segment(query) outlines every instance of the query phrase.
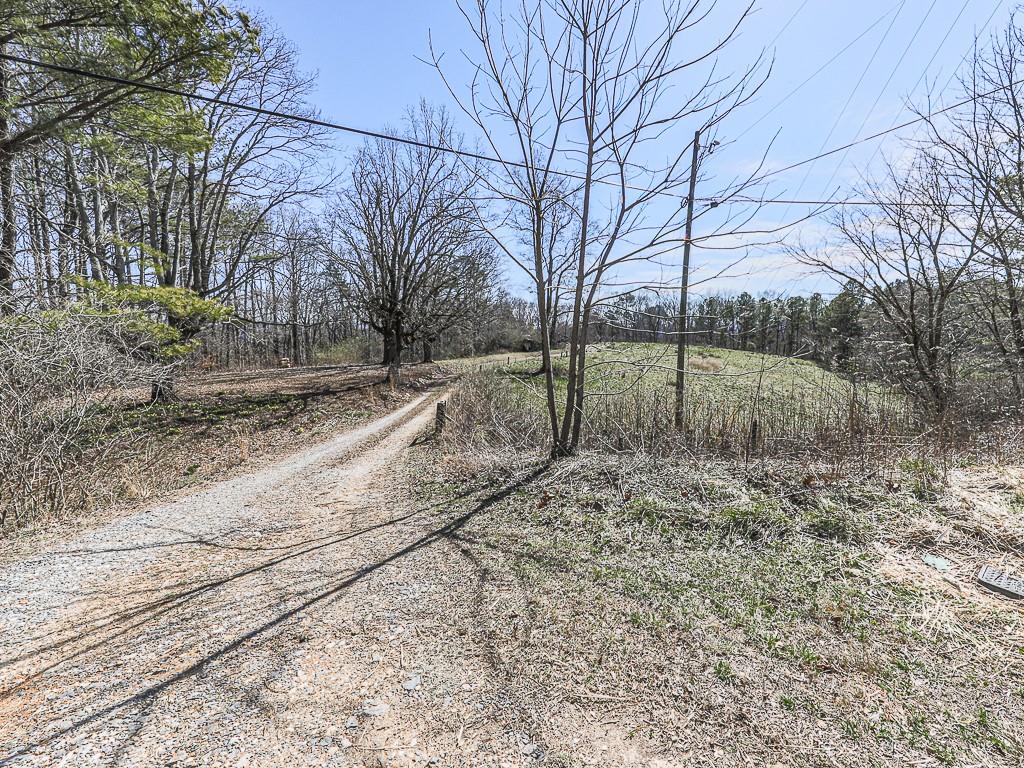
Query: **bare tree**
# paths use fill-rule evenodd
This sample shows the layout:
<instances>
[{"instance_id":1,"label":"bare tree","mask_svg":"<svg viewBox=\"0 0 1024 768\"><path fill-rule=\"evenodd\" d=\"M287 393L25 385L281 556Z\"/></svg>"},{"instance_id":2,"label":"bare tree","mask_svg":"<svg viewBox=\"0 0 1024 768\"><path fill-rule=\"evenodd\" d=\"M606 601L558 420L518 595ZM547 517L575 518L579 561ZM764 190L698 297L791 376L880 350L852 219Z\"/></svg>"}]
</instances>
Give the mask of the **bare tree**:
<instances>
[{"instance_id":1,"label":"bare tree","mask_svg":"<svg viewBox=\"0 0 1024 768\"><path fill-rule=\"evenodd\" d=\"M988 51L976 53L967 72L960 78L968 106L938 118L924 111L929 126L928 149L957 193L958 208L951 212L950 223L969 239L978 228L979 255L972 266L973 280L969 304L1013 390L1017 403L1024 402L1024 212L1024 107L1019 98L1024 82L1024 34L1015 18L1005 32L994 38Z\"/></svg>"},{"instance_id":2,"label":"bare tree","mask_svg":"<svg viewBox=\"0 0 1024 768\"><path fill-rule=\"evenodd\" d=\"M448 115L423 103L408 116L407 136L419 145L402 144L378 139L363 146L354 158L350 187L340 195L334 210L333 255L348 288L348 297L384 339L384 364L388 366L390 381L397 381L403 350L418 339L427 343L427 352L438 335L461 319L472 304L470 299L493 275L493 247L482 238L470 194L476 175L443 148L457 144Z\"/></svg>"},{"instance_id":3,"label":"bare tree","mask_svg":"<svg viewBox=\"0 0 1024 768\"><path fill-rule=\"evenodd\" d=\"M919 154L911 167L904 169L889 164L884 182L868 182L861 193L875 204L868 210L843 210L832 220L839 236L837 242L819 251L794 250L798 259L835 277L842 284L856 286L883 319L872 340L876 352L883 358L883 374L894 379L901 387L940 419L952 403L956 388L958 356L967 338L954 324L956 300L961 297L984 245L980 224L989 210L984 200L980 201L971 227L958 207L958 198L941 165L926 154Z\"/></svg>"},{"instance_id":4,"label":"bare tree","mask_svg":"<svg viewBox=\"0 0 1024 768\"><path fill-rule=\"evenodd\" d=\"M667 196L679 198L689 178L690 139L680 139L680 130L701 127L707 136L734 109L748 100L762 82L760 58L736 76L720 75L715 65L718 54L730 43L751 9L742 10L720 38L707 40L716 3L668 2L657 9L623 0L520 0L513 15L489 0L478 0L460 6L480 49L469 59L479 62L464 93L445 78L442 58L435 54L433 62L465 112L480 129L493 153L507 159L483 181L490 197L526 211L532 225L531 252L523 258L504 243L502 220L488 228L496 242L535 284L540 320L546 399L553 456L574 453L579 445L586 394L586 355L589 327L606 278L639 261L655 259L677 248L683 240L683 213L678 205L658 206ZM564 405L559 406L551 364L550 328L556 279L546 248L554 208L571 203L579 236L566 287L568 338L567 390Z\"/></svg>"},{"instance_id":5,"label":"bare tree","mask_svg":"<svg viewBox=\"0 0 1024 768\"><path fill-rule=\"evenodd\" d=\"M269 216L296 200L308 200L321 194L332 182L330 173L319 167L327 142L326 129L271 114L254 114L228 106L206 104L201 111L208 133L216 138L200 155L180 159L188 240L188 255L183 282L202 296L220 296L229 290L258 249L257 234L266 227ZM275 32L263 32L258 51L237 59L216 94L222 99L252 105L274 112L318 116L305 102L314 80L298 71L295 50Z\"/></svg>"}]
</instances>

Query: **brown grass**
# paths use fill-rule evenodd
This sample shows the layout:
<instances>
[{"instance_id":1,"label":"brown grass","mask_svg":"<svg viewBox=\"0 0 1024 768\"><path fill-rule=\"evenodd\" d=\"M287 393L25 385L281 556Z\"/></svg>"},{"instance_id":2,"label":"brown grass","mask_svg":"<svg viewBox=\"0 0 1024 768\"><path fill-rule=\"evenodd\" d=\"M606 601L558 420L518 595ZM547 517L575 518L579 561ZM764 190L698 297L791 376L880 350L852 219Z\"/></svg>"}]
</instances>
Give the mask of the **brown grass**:
<instances>
[{"instance_id":1,"label":"brown grass","mask_svg":"<svg viewBox=\"0 0 1024 768\"><path fill-rule=\"evenodd\" d=\"M478 565L481 611L464 630L482 638L512 700L519 700L555 741L592 723L615 723L620 733L601 764L816 765L885 765L1017 766L1024 757L1024 663L1018 646L1024 620L1020 607L982 591L972 580L978 563L997 561L1024 573L1024 555L1002 537L979 536L962 527L966 519L976 531L999 531L1024 483L1016 474L988 506L972 504L952 486L935 488L932 500L922 500L909 470L906 483L894 485L869 477L839 477L772 460L746 473L734 462L592 453L556 464L531 481L537 461L512 452L424 453L413 470L419 492L433 503L445 500L456 509L476 503L461 496L474 486L499 487L523 477L517 491L460 532L458 544ZM951 574L942 574L922 562L923 554L937 554L956 562ZM915 533L927 521L937 538L921 542ZM576 766L571 754L551 753L555 765Z\"/></svg>"},{"instance_id":2,"label":"brown grass","mask_svg":"<svg viewBox=\"0 0 1024 768\"><path fill-rule=\"evenodd\" d=\"M850 381L806 361L719 350L696 353L689 359L690 376L685 405L685 429L674 429L674 376L666 345L599 345L587 355L591 362L582 441L588 449L627 454L673 455L681 453L738 459L746 463L782 458L862 471L873 468L885 471L907 460L929 461L945 471L967 456L975 460L1011 460L1020 453L1020 426L1006 422L983 425L951 419L936 425L899 392L871 382ZM448 439L469 449L502 448L542 451L549 434L541 378L531 374L536 365L511 364L472 371L465 376L453 401L452 415L456 425ZM564 400L564 380L559 380L559 404Z\"/></svg>"},{"instance_id":3,"label":"brown grass","mask_svg":"<svg viewBox=\"0 0 1024 768\"><path fill-rule=\"evenodd\" d=\"M127 391L97 405L93 421L97 428L83 439L80 460L60 480L77 491L71 503L8 522L15 526L86 520L83 514L116 504L132 504L223 477L266 458L287 454L400 406L426 387L447 379L445 374L433 365L404 367L403 386L396 391L384 384L384 370L376 366L333 366L194 375L181 375L173 401L150 405L145 389ZM100 454L89 447L99 442L105 447Z\"/></svg>"}]
</instances>

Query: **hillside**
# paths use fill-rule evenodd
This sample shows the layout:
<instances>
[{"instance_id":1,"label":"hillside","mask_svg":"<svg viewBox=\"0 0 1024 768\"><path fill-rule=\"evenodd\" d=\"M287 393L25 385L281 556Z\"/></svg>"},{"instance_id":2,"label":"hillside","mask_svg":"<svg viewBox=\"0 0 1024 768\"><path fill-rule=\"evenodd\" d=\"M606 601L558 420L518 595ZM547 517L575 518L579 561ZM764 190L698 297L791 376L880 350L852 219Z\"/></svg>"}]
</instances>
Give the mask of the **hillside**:
<instances>
[{"instance_id":1,"label":"hillside","mask_svg":"<svg viewBox=\"0 0 1024 768\"><path fill-rule=\"evenodd\" d=\"M588 346L585 434L608 449L671 453L682 447L728 455L791 455L811 452L821 456L865 460L904 442L910 444L921 429L917 415L906 398L890 387L847 379L809 360L698 346L688 350L685 440L681 441L672 428L674 410L675 348L667 344L604 343ZM536 374L540 359L535 356L469 369L472 385L460 391L467 422L462 431L468 436L524 447L535 444L546 428L543 401L544 376ZM554 358L558 403L564 403L566 364L556 351Z\"/></svg>"}]
</instances>

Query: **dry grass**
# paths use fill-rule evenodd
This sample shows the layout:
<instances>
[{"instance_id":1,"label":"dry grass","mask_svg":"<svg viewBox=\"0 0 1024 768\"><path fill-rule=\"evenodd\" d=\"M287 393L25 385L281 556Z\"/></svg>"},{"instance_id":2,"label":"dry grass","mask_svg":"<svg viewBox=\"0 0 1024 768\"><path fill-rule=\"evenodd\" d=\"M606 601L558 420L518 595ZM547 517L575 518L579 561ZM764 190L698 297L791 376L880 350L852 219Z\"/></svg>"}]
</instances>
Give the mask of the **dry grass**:
<instances>
[{"instance_id":1,"label":"dry grass","mask_svg":"<svg viewBox=\"0 0 1024 768\"><path fill-rule=\"evenodd\" d=\"M674 430L673 350L664 344L598 344L588 350L588 392L582 441L590 448L623 453L714 455L754 462L768 458L795 458L840 469L892 467L904 460L926 460L948 469L958 456L1006 459L1019 454L1020 428L979 429L969 425L933 425L901 394L876 384L849 381L808 361L709 348L696 348L689 357L685 431ZM535 374L536 360L480 368L467 374L455 398L452 411L457 427L450 437L468 449L507 448L530 450L545 443L549 431L543 393L543 378ZM557 379L560 403L564 400L564 377ZM563 374L561 360L556 359L556 374Z\"/></svg>"},{"instance_id":2,"label":"dry grass","mask_svg":"<svg viewBox=\"0 0 1024 768\"><path fill-rule=\"evenodd\" d=\"M415 472L418 490L434 503L447 499L455 509L475 503L461 495L475 485L497 487L521 476L520 488L461 531L456 542L476 560L481 574L478 625L464 628L484 645L511 693L544 722L585 730L587 723L614 722L620 731L621 751L645 756L634 764L680 764L687 756L695 765L1020 765L1024 757L1024 614L1018 606L983 592L973 581L976 563L996 561L1024 573L1024 555L1016 543L1024 528L1012 515L1024 482L1013 474L986 504L971 503L974 474L964 472L959 485L931 486L925 499L909 468L902 486L869 478L842 478L772 461L745 473L733 463L592 454L549 467L535 480L526 476L537 464L519 453L420 454ZM940 573L920 560L927 553L954 560L952 572ZM576 766L573 755L549 755L555 765ZM609 753L605 764L632 764ZM936 535L922 539L922 525Z\"/></svg>"},{"instance_id":3,"label":"dry grass","mask_svg":"<svg viewBox=\"0 0 1024 768\"><path fill-rule=\"evenodd\" d=\"M266 458L283 455L401 406L424 388L447 379L436 366L408 366L404 371L403 387L396 391L383 384L384 370L376 366L326 366L313 368L275 369L202 375L182 374L173 401L150 405L145 387L121 392L93 404L75 463L71 462L63 481L79 490L73 501L18 523L40 525L88 521L88 514L117 503L130 505L229 475ZM102 453L89 448L102 444Z\"/></svg>"},{"instance_id":4,"label":"dry grass","mask_svg":"<svg viewBox=\"0 0 1024 768\"><path fill-rule=\"evenodd\" d=\"M671 764L686 755L696 764L1017 766L1024 762L1024 613L1019 606L981 590L974 577L984 562L1024 575L1024 472L971 465L980 455L1019 456L1019 446L931 435L903 399L889 390L845 381L809 363L703 349L690 357L691 378L686 436L672 434L671 396L661 347L622 344L599 347L589 354L594 373L585 429L586 454L545 468L533 479L547 431L536 379L516 364L467 376L451 403L456 424L430 461L438 481L420 491L458 503L473 483L494 486L522 476L520 489L460 535L460 546L473 553L482 574L478 635L536 721L581 728L581 718L564 715L564 703L619 726L618 750ZM944 558L950 568L940 572L924 556ZM556 765L578 765L569 753Z\"/></svg>"},{"instance_id":5,"label":"dry grass","mask_svg":"<svg viewBox=\"0 0 1024 768\"><path fill-rule=\"evenodd\" d=\"M1024 613L1019 605L985 592L974 580L984 562L1024 575L1024 473L973 465L980 456L1019 456L1019 446L983 435L964 440L930 433L902 398L888 390L845 381L809 363L703 350L691 357L692 378L686 436L673 434L668 376L655 345L610 345L591 352L593 397L588 401L585 437L588 453L548 466L537 463L547 431L536 379L515 365L467 376L451 403L456 426L428 460L439 480L421 492L457 503L473 484L494 485L522 476L520 488L459 536L483 572L478 633L513 691L544 719L577 728L581 718L563 714L567 701L592 720L597 707L620 729L618 749L646 756L635 764L675 764L685 757L698 764L1018 766L1024 762ZM950 563L942 572L923 558L927 555ZM578 765L568 753L558 765Z\"/></svg>"},{"instance_id":6,"label":"dry grass","mask_svg":"<svg viewBox=\"0 0 1024 768\"><path fill-rule=\"evenodd\" d=\"M719 373L723 371L726 366L725 362L719 358L697 354L688 358L687 363L687 369L704 373Z\"/></svg>"}]
</instances>

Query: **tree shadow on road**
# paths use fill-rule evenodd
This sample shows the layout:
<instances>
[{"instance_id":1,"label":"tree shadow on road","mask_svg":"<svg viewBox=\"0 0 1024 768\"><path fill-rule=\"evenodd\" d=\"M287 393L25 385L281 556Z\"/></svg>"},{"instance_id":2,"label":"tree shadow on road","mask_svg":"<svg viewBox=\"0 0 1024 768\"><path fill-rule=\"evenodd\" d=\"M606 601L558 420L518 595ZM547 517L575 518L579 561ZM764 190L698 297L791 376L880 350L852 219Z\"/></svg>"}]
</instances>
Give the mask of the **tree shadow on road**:
<instances>
[{"instance_id":1,"label":"tree shadow on road","mask_svg":"<svg viewBox=\"0 0 1024 768\"><path fill-rule=\"evenodd\" d=\"M479 500L472 508L423 534L410 543L348 573L341 579L315 592L299 603L252 628L176 673L159 682L83 716L40 739L22 746L0 759L2 765L125 708L137 706L148 707L153 699L177 684L195 676L212 663L229 655L308 610L333 601L349 588L382 568L435 543L451 539L470 521L482 514L543 474L548 465L543 464L526 476L517 479ZM27 682L83 654L100 647L210 591L258 572L371 532L383 529L435 509L441 505L432 505L386 522L337 535L307 540L310 546L295 545L301 548L232 574L121 612L105 624L72 638L65 639L33 654L59 649L98 630L140 617L139 621L118 627L117 631L48 665L0 695L0 699L7 698ZM27 658L23 656L2 662L0 669ZM464 498L480 491L473 488L459 495ZM445 507L456 499L444 501Z\"/></svg>"}]
</instances>

